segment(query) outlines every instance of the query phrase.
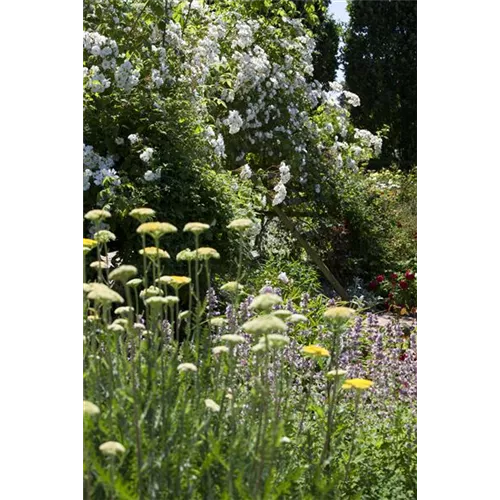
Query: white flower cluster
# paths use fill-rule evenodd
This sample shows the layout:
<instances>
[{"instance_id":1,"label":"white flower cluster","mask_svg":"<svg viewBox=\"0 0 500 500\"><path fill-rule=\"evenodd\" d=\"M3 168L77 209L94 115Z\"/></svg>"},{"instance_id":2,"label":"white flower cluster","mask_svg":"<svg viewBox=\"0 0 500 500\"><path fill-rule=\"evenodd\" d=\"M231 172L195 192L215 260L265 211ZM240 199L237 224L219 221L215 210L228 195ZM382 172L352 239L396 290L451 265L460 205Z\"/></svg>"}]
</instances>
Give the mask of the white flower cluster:
<instances>
[{"instance_id":1,"label":"white flower cluster","mask_svg":"<svg viewBox=\"0 0 500 500\"><path fill-rule=\"evenodd\" d=\"M348 103L354 107L356 107L360 106L360 97L353 93L348 91L344 91L343 94L345 97Z\"/></svg>"},{"instance_id":2,"label":"white flower cluster","mask_svg":"<svg viewBox=\"0 0 500 500\"><path fill-rule=\"evenodd\" d=\"M235 93L236 92L243 87L254 89L260 84L264 83L266 79L270 74L271 70L271 65L267 53L258 45L254 45L253 49L246 53L242 53L237 51L232 55L232 59L237 62L237 73L233 88Z\"/></svg>"},{"instance_id":3,"label":"white flower cluster","mask_svg":"<svg viewBox=\"0 0 500 500\"><path fill-rule=\"evenodd\" d=\"M285 184L291 179L290 168L284 161L282 161L279 168L280 174L280 179L283 184Z\"/></svg>"},{"instance_id":4,"label":"white flower cluster","mask_svg":"<svg viewBox=\"0 0 500 500\"><path fill-rule=\"evenodd\" d=\"M159 168L154 171L149 170L145 172L144 177L145 180L149 182L151 182L159 180L161 177L161 169Z\"/></svg>"},{"instance_id":5,"label":"white flower cluster","mask_svg":"<svg viewBox=\"0 0 500 500\"><path fill-rule=\"evenodd\" d=\"M139 134L130 134L128 137L128 138L132 145L133 144L137 143L140 139L138 135Z\"/></svg>"},{"instance_id":6,"label":"white flower cluster","mask_svg":"<svg viewBox=\"0 0 500 500\"><path fill-rule=\"evenodd\" d=\"M249 165L247 164L245 164L242 168L241 172L240 173L240 177L243 179L249 179L251 178L253 173Z\"/></svg>"},{"instance_id":7,"label":"white flower cluster","mask_svg":"<svg viewBox=\"0 0 500 500\"><path fill-rule=\"evenodd\" d=\"M238 47L244 49L245 49L254 43L254 33L259 29L260 25L257 21L253 20L249 20L245 22L237 21L235 25L236 34L236 38L231 42L231 46L233 49Z\"/></svg>"},{"instance_id":8,"label":"white flower cluster","mask_svg":"<svg viewBox=\"0 0 500 500\"><path fill-rule=\"evenodd\" d=\"M158 59L159 68L153 68L151 72L151 80L153 84L157 89L164 85L167 80L176 80L171 76L167 56L167 50L163 47L157 47L153 44L151 47L152 52L157 55Z\"/></svg>"},{"instance_id":9,"label":"white flower cluster","mask_svg":"<svg viewBox=\"0 0 500 500\"><path fill-rule=\"evenodd\" d=\"M282 203L285 200L287 192L285 185L291 179L290 168L284 161L282 161L279 168L280 174L280 180L274 188L276 194L271 205L275 206Z\"/></svg>"},{"instance_id":10,"label":"white flower cluster","mask_svg":"<svg viewBox=\"0 0 500 500\"><path fill-rule=\"evenodd\" d=\"M208 23L208 27L205 37L195 40L190 40L190 44L186 44L186 48L182 56L183 61L181 67L185 74L181 79L194 85L204 85L211 71L227 62L225 57L220 57L221 50L220 41L226 34L226 24L219 16L209 15L206 19Z\"/></svg>"},{"instance_id":11,"label":"white flower cluster","mask_svg":"<svg viewBox=\"0 0 500 500\"><path fill-rule=\"evenodd\" d=\"M126 92L130 92L139 82L139 71L134 69L130 61L127 60L117 68L115 72L115 80L118 87L126 91Z\"/></svg>"},{"instance_id":12,"label":"white flower cluster","mask_svg":"<svg viewBox=\"0 0 500 500\"><path fill-rule=\"evenodd\" d=\"M243 121L238 111L237 110L233 110L231 111L230 111L228 116L224 121L223 123L228 126L229 126L229 133L232 134L236 134L241 128L243 124Z\"/></svg>"},{"instance_id":13,"label":"white flower cluster","mask_svg":"<svg viewBox=\"0 0 500 500\"><path fill-rule=\"evenodd\" d=\"M204 136L207 141L214 150L215 155L221 158L226 158L225 149L224 137L220 134L216 135L212 127L208 126L205 130Z\"/></svg>"},{"instance_id":14,"label":"white flower cluster","mask_svg":"<svg viewBox=\"0 0 500 500\"><path fill-rule=\"evenodd\" d=\"M182 35L182 26L178 23L172 20L165 26L165 39L169 46L176 50L179 50L185 47L186 43Z\"/></svg>"},{"instance_id":15,"label":"white flower cluster","mask_svg":"<svg viewBox=\"0 0 500 500\"><path fill-rule=\"evenodd\" d=\"M103 157L96 153L92 146L83 144L83 190L86 191L91 187L91 181L93 181L95 185L102 185L104 180L108 179L112 185L120 185L121 181L114 167L114 160L112 156Z\"/></svg>"},{"instance_id":16,"label":"white flower cluster","mask_svg":"<svg viewBox=\"0 0 500 500\"><path fill-rule=\"evenodd\" d=\"M355 129L354 138L359 139L362 145L373 148L374 153L377 157L379 155L382 149L383 139L373 134L369 131L364 129Z\"/></svg>"},{"instance_id":17,"label":"white flower cluster","mask_svg":"<svg viewBox=\"0 0 500 500\"><path fill-rule=\"evenodd\" d=\"M154 149L149 147L146 147L139 157L144 163L149 164L152 158L154 153Z\"/></svg>"},{"instance_id":18,"label":"white flower cluster","mask_svg":"<svg viewBox=\"0 0 500 500\"><path fill-rule=\"evenodd\" d=\"M111 81L103 74L98 66L92 66L88 71L84 72L84 83L86 82L85 88L86 87L92 92L99 93L103 92L110 87Z\"/></svg>"},{"instance_id":19,"label":"white flower cluster","mask_svg":"<svg viewBox=\"0 0 500 500\"><path fill-rule=\"evenodd\" d=\"M116 42L96 32L90 32L84 31L83 36L83 47L91 56L100 57L102 69L114 69L116 65L116 58L119 54L118 47Z\"/></svg>"}]
</instances>

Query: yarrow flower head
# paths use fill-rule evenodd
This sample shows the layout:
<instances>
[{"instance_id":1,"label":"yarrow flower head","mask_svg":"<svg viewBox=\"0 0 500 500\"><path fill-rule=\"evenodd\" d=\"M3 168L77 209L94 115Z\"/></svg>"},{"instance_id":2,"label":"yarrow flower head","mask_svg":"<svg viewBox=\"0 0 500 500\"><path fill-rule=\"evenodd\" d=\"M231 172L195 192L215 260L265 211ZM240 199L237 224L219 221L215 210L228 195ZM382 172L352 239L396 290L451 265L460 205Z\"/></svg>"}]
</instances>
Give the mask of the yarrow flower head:
<instances>
[{"instance_id":1,"label":"yarrow flower head","mask_svg":"<svg viewBox=\"0 0 500 500\"><path fill-rule=\"evenodd\" d=\"M89 249L93 248L97 245L97 241L93 239L83 238L83 247L85 248L89 248Z\"/></svg>"},{"instance_id":2,"label":"yarrow flower head","mask_svg":"<svg viewBox=\"0 0 500 500\"><path fill-rule=\"evenodd\" d=\"M99 230L101 231L97 231L94 235L95 240L100 243L107 243L111 241L115 241L116 239L116 235L110 231L108 230Z\"/></svg>"},{"instance_id":3,"label":"yarrow flower head","mask_svg":"<svg viewBox=\"0 0 500 500\"><path fill-rule=\"evenodd\" d=\"M97 302L105 303L109 303L114 302L123 303L124 299L116 292L112 290L107 286L101 283L90 283L91 289L87 295L88 298Z\"/></svg>"},{"instance_id":4,"label":"yarrow flower head","mask_svg":"<svg viewBox=\"0 0 500 500\"><path fill-rule=\"evenodd\" d=\"M154 238L158 238L165 234L173 233L177 232L177 228L170 223L162 222L145 222L140 225L137 229L137 233L142 234L149 234Z\"/></svg>"},{"instance_id":5,"label":"yarrow flower head","mask_svg":"<svg viewBox=\"0 0 500 500\"><path fill-rule=\"evenodd\" d=\"M365 379L347 379L342 386L343 389L352 389L352 388L360 390L365 390L369 388L373 385L373 381L372 381Z\"/></svg>"},{"instance_id":6,"label":"yarrow flower head","mask_svg":"<svg viewBox=\"0 0 500 500\"><path fill-rule=\"evenodd\" d=\"M342 377L347 374L347 371L342 369L336 369L338 370L334 370L327 372L326 377L331 379L332 378L338 378Z\"/></svg>"},{"instance_id":7,"label":"yarrow flower head","mask_svg":"<svg viewBox=\"0 0 500 500\"><path fill-rule=\"evenodd\" d=\"M157 310L155 311L161 310L163 306L168 305L169 301L168 302L167 297L157 296L152 296L152 297L145 298L144 303L152 309Z\"/></svg>"},{"instance_id":8,"label":"yarrow flower head","mask_svg":"<svg viewBox=\"0 0 500 500\"><path fill-rule=\"evenodd\" d=\"M134 311L134 308L130 306L121 306L117 308L116 308L114 312L118 315L128 315L129 313Z\"/></svg>"},{"instance_id":9,"label":"yarrow flower head","mask_svg":"<svg viewBox=\"0 0 500 500\"><path fill-rule=\"evenodd\" d=\"M307 317L301 314L292 314L288 320L289 322L294 323L306 323L309 321Z\"/></svg>"},{"instance_id":10,"label":"yarrow flower head","mask_svg":"<svg viewBox=\"0 0 500 500\"><path fill-rule=\"evenodd\" d=\"M99 449L103 454L113 456L117 455L119 453L123 453L125 452L125 448L121 443L113 441L109 441L104 443L99 446Z\"/></svg>"},{"instance_id":11,"label":"yarrow flower head","mask_svg":"<svg viewBox=\"0 0 500 500\"><path fill-rule=\"evenodd\" d=\"M95 261L91 263L90 262L90 267L94 269L108 269L109 267L106 261L101 260L99 261Z\"/></svg>"},{"instance_id":12,"label":"yarrow flower head","mask_svg":"<svg viewBox=\"0 0 500 500\"><path fill-rule=\"evenodd\" d=\"M227 319L222 317L216 317L210 319L210 325L213 326L218 327L222 327L226 325L227 323Z\"/></svg>"},{"instance_id":13,"label":"yarrow flower head","mask_svg":"<svg viewBox=\"0 0 500 500\"><path fill-rule=\"evenodd\" d=\"M108 330L117 333L123 333L125 330L123 326L120 323L114 322L112 324L108 326Z\"/></svg>"},{"instance_id":14,"label":"yarrow flower head","mask_svg":"<svg viewBox=\"0 0 500 500\"><path fill-rule=\"evenodd\" d=\"M253 334L267 334L275 332L286 332L286 324L282 320L277 317L270 314L266 315L260 316L253 318L242 325L242 329L248 333Z\"/></svg>"},{"instance_id":15,"label":"yarrow flower head","mask_svg":"<svg viewBox=\"0 0 500 500\"><path fill-rule=\"evenodd\" d=\"M170 258L170 255L165 250L155 247L147 247L143 249L138 250L141 255L145 255L152 260L158 259L161 258L165 259Z\"/></svg>"},{"instance_id":16,"label":"yarrow flower head","mask_svg":"<svg viewBox=\"0 0 500 500\"><path fill-rule=\"evenodd\" d=\"M267 344L270 348L280 348L284 347L290 343L290 337L280 334L269 334L264 336L259 339L259 343L265 348Z\"/></svg>"},{"instance_id":17,"label":"yarrow flower head","mask_svg":"<svg viewBox=\"0 0 500 500\"><path fill-rule=\"evenodd\" d=\"M330 356L330 352L326 349L320 346L316 345L310 345L308 346L304 346L302 349L302 353L313 357L328 357Z\"/></svg>"},{"instance_id":18,"label":"yarrow flower head","mask_svg":"<svg viewBox=\"0 0 500 500\"><path fill-rule=\"evenodd\" d=\"M133 217L140 222L145 222L150 219L154 217L156 213L153 209L145 207L141 208L137 208L132 210L129 214L129 215Z\"/></svg>"},{"instance_id":19,"label":"yarrow flower head","mask_svg":"<svg viewBox=\"0 0 500 500\"><path fill-rule=\"evenodd\" d=\"M286 321L292 316L292 312L286 309L282 309L278 310L275 310L270 313L276 316L284 321Z\"/></svg>"},{"instance_id":20,"label":"yarrow flower head","mask_svg":"<svg viewBox=\"0 0 500 500\"><path fill-rule=\"evenodd\" d=\"M159 288L154 286L151 286L146 289L142 290L139 295L142 299L146 299L150 297L158 296L162 296L163 295L163 291Z\"/></svg>"},{"instance_id":21,"label":"yarrow flower head","mask_svg":"<svg viewBox=\"0 0 500 500\"><path fill-rule=\"evenodd\" d=\"M211 399L205 399L205 406L210 410L213 412L218 412L220 411L220 407L216 402Z\"/></svg>"},{"instance_id":22,"label":"yarrow flower head","mask_svg":"<svg viewBox=\"0 0 500 500\"><path fill-rule=\"evenodd\" d=\"M192 363L182 363L178 365L177 370L180 372L185 372L190 371L195 372L197 371L197 367Z\"/></svg>"},{"instance_id":23,"label":"yarrow flower head","mask_svg":"<svg viewBox=\"0 0 500 500\"><path fill-rule=\"evenodd\" d=\"M258 310L267 311L271 310L273 306L277 305L282 303L282 298L276 294L272 293L263 293L265 294L258 295L252 302L249 307L250 310Z\"/></svg>"},{"instance_id":24,"label":"yarrow flower head","mask_svg":"<svg viewBox=\"0 0 500 500\"><path fill-rule=\"evenodd\" d=\"M92 416L96 415L100 413L100 410L97 405L89 401L88 401L83 400L83 414L86 415Z\"/></svg>"},{"instance_id":25,"label":"yarrow flower head","mask_svg":"<svg viewBox=\"0 0 500 500\"><path fill-rule=\"evenodd\" d=\"M92 210L91 210L84 215L85 219L93 221L100 221L107 218L110 218L111 216L110 212L106 210L96 209Z\"/></svg>"},{"instance_id":26,"label":"yarrow flower head","mask_svg":"<svg viewBox=\"0 0 500 500\"><path fill-rule=\"evenodd\" d=\"M136 267L131 265L122 265L110 272L109 277L112 280L117 280L122 282L126 282L132 278L137 275L138 271Z\"/></svg>"},{"instance_id":27,"label":"yarrow flower head","mask_svg":"<svg viewBox=\"0 0 500 500\"><path fill-rule=\"evenodd\" d=\"M178 289L185 285L191 283L191 278L183 276L163 276L159 278L156 280L160 283L169 285L176 289Z\"/></svg>"},{"instance_id":28,"label":"yarrow flower head","mask_svg":"<svg viewBox=\"0 0 500 500\"><path fill-rule=\"evenodd\" d=\"M237 282L235 281L230 281L232 282L228 282L221 286L221 290L230 293L234 294L242 290L243 286Z\"/></svg>"},{"instance_id":29,"label":"yarrow flower head","mask_svg":"<svg viewBox=\"0 0 500 500\"><path fill-rule=\"evenodd\" d=\"M190 222L185 225L183 231L186 232L190 232L197 235L202 233L209 229L211 227L207 224L198 222Z\"/></svg>"},{"instance_id":30,"label":"yarrow flower head","mask_svg":"<svg viewBox=\"0 0 500 500\"><path fill-rule=\"evenodd\" d=\"M128 320L124 318L118 318L111 324L114 325L119 325L125 328L128 324ZM124 309L132 310L133 312L133 308L129 307L124 307ZM115 311L116 313L116 310Z\"/></svg>"},{"instance_id":31,"label":"yarrow flower head","mask_svg":"<svg viewBox=\"0 0 500 500\"><path fill-rule=\"evenodd\" d=\"M189 249L184 249L177 254L176 259L178 261L191 261L195 259L196 257L196 252Z\"/></svg>"},{"instance_id":32,"label":"yarrow flower head","mask_svg":"<svg viewBox=\"0 0 500 500\"><path fill-rule=\"evenodd\" d=\"M231 344L237 344L242 343L246 340L243 336L236 334L226 334L221 336L221 340L227 342Z\"/></svg>"},{"instance_id":33,"label":"yarrow flower head","mask_svg":"<svg viewBox=\"0 0 500 500\"><path fill-rule=\"evenodd\" d=\"M133 288L137 288L139 285L143 283L143 280L139 278L135 278L128 281L127 281L126 285Z\"/></svg>"},{"instance_id":34,"label":"yarrow flower head","mask_svg":"<svg viewBox=\"0 0 500 500\"><path fill-rule=\"evenodd\" d=\"M350 308L346 307L342 307L332 307L327 309L324 314L325 319L334 322L338 322L342 323L347 321L355 316L356 311Z\"/></svg>"},{"instance_id":35,"label":"yarrow flower head","mask_svg":"<svg viewBox=\"0 0 500 500\"><path fill-rule=\"evenodd\" d=\"M220 254L214 249L210 247L200 247L195 251L195 255L197 259L202 260L216 259L220 259Z\"/></svg>"},{"instance_id":36,"label":"yarrow flower head","mask_svg":"<svg viewBox=\"0 0 500 500\"><path fill-rule=\"evenodd\" d=\"M229 348L226 346L217 346L213 348L212 351L214 355L218 355L223 353L227 353L229 352Z\"/></svg>"},{"instance_id":37,"label":"yarrow flower head","mask_svg":"<svg viewBox=\"0 0 500 500\"><path fill-rule=\"evenodd\" d=\"M247 218L242 218L240 219L236 219L231 222L230 223L227 227L228 229L232 229L236 231L240 231L242 232L247 230L253 227L253 221Z\"/></svg>"}]
</instances>

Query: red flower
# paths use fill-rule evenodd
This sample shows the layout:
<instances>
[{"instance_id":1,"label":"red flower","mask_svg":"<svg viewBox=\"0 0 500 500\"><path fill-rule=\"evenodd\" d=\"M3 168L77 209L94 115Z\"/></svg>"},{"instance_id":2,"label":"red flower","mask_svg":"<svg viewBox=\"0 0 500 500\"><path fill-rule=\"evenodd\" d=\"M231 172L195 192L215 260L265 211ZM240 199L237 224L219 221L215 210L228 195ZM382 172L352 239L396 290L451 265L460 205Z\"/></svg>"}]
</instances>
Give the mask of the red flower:
<instances>
[{"instance_id":1,"label":"red flower","mask_svg":"<svg viewBox=\"0 0 500 500\"><path fill-rule=\"evenodd\" d=\"M379 275L376 277L376 281L379 283L381 283L385 280L385 276L383 275Z\"/></svg>"},{"instance_id":2,"label":"red flower","mask_svg":"<svg viewBox=\"0 0 500 500\"><path fill-rule=\"evenodd\" d=\"M409 270L407 270L405 274L406 279L410 281L415 279L415 274L413 273Z\"/></svg>"},{"instance_id":3,"label":"red flower","mask_svg":"<svg viewBox=\"0 0 500 500\"><path fill-rule=\"evenodd\" d=\"M375 290L377 288L378 284L379 283L375 280L371 281L368 285L368 288L371 290Z\"/></svg>"},{"instance_id":4,"label":"red flower","mask_svg":"<svg viewBox=\"0 0 500 500\"><path fill-rule=\"evenodd\" d=\"M400 288L404 290L407 290L409 285L407 281L401 280L399 283Z\"/></svg>"},{"instance_id":5,"label":"red flower","mask_svg":"<svg viewBox=\"0 0 500 500\"><path fill-rule=\"evenodd\" d=\"M391 280L397 280L398 276L398 274L394 272L391 275Z\"/></svg>"}]
</instances>

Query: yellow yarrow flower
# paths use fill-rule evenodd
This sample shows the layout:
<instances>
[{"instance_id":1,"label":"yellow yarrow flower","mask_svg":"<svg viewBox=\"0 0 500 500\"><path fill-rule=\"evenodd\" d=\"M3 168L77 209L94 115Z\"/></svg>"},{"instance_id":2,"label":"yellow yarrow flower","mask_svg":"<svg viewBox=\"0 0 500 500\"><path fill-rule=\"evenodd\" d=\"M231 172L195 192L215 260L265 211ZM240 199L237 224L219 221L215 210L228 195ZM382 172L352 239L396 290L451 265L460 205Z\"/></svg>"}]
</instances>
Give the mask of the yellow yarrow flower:
<instances>
[{"instance_id":1,"label":"yellow yarrow flower","mask_svg":"<svg viewBox=\"0 0 500 500\"><path fill-rule=\"evenodd\" d=\"M183 231L186 232L192 232L192 233L197 235L209 229L211 227L207 224L198 222L190 222L185 225Z\"/></svg>"},{"instance_id":2,"label":"yellow yarrow flower","mask_svg":"<svg viewBox=\"0 0 500 500\"><path fill-rule=\"evenodd\" d=\"M342 386L343 389L349 389L354 388L360 390L365 390L369 388L373 385L373 381L372 381L365 379L347 379Z\"/></svg>"},{"instance_id":3,"label":"yellow yarrow flower","mask_svg":"<svg viewBox=\"0 0 500 500\"><path fill-rule=\"evenodd\" d=\"M164 222L145 222L140 225L137 229L137 233L142 234L149 234L154 238L158 238L164 234L173 233L177 232L177 228L171 224Z\"/></svg>"},{"instance_id":4,"label":"yellow yarrow flower","mask_svg":"<svg viewBox=\"0 0 500 500\"><path fill-rule=\"evenodd\" d=\"M220 259L220 254L214 249L210 247L202 247L195 251L195 253L196 257L201 260L208 260L213 258L216 259Z\"/></svg>"},{"instance_id":5,"label":"yellow yarrow flower","mask_svg":"<svg viewBox=\"0 0 500 500\"><path fill-rule=\"evenodd\" d=\"M324 314L325 319L329 320L346 321L351 318L355 316L356 312L352 309L347 307L331 307L326 310Z\"/></svg>"},{"instance_id":6,"label":"yellow yarrow flower","mask_svg":"<svg viewBox=\"0 0 500 500\"><path fill-rule=\"evenodd\" d=\"M174 288L179 288L190 283L191 283L191 278L183 276L163 276L159 278L156 281L162 284L166 284L170 285Z\"/></svg>"},{"instance_id":7,"label":"yellow yarrow flower","mask_svg":"<svg viewBox=\"0 0 500 500\"><path fill-rule=\"evenodd\" d=\"M93 221L98 221L106 218L110 218L111 216L110 212L106 210L96 209L92 210L91 210L84 215L85 219Z\"/></svg>"},{"instance_id":8,"label":"yellow yarrow flower","mask_svg":"<svg viewBox=\"0 0 500 500\"><path fill-rule=\"evenodd\" d=\"M232 229L238 231L244 231L251 228L253 225L253 221L247 218L240 218L242 219L237 219L232 221L227 227L228 229Z\"/></svg>"},{"instance_id":9,"label":"yellow yarrow flower","mask_svg":"<svg viewBox=\"0 0 500 500\"><path fill-rule=\"evenodd\" d=\"M141 255L145 255L151 259L166 258L170 258L170 255L165 250L155 247L147 247L145 248L140 250L139 252Z\"/></svg>"},{"instance_id":10,"label":"yellow yarrow flower","mask_svg":"<svg viewBox=\"0 0 500 500\"><path fill-rule=\"evenodd\" d=\"M97 245L97 241L87 238L83 238L83 247L85 248L89 248L89 249L93 248Z\"/></svg>"},{"instance_id":11,"label":"yellow yarrow flower","mask_svg":"<svg viewBox=\"0 0 500 500\"><path fill-rule=\"evenodd\" d=\"M141 222L144 222L151 218L155 216L155 212L153 209L145 207L141 207L143 208L137 208L132 210L129 214L131 216Z\"/></svg>"},{"instance_id":12,"label":"yellow yarrow flower","mask_svg":"<svg viewBox=\"0 0 500 500\"><path fill-rule=\"evenodd\" d=\"M330 356L330 352L326 349L320 346L316 345L311 345L307 346L302 347L302 353L308 355L315 357L328 357Z\"/></svg>"}]
</instances>

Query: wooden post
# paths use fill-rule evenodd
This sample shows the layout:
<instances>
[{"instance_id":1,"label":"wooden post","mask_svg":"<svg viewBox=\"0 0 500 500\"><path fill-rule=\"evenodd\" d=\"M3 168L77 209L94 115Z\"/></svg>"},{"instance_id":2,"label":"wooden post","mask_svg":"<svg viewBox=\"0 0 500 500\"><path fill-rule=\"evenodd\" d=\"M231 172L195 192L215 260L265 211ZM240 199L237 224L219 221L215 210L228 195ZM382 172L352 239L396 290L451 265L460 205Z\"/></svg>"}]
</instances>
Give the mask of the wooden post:
<instances>
[{"instance_id":1,"label":"wooden post","mask_svg":"<svg viewBox=\"0 0 500 500\"><path fill-rule=\"evenodd\" d=\"M322 260L318 253L316 251L299 232L296 228L293 222L279 207L275 206L274 209L281 221L287 229L289 229L300 244L305 250L312 261L316 264L323 274L343 300L348 301L349 299L346 292L340 283L335 277Z\"/></svg>"}]
</instances>

